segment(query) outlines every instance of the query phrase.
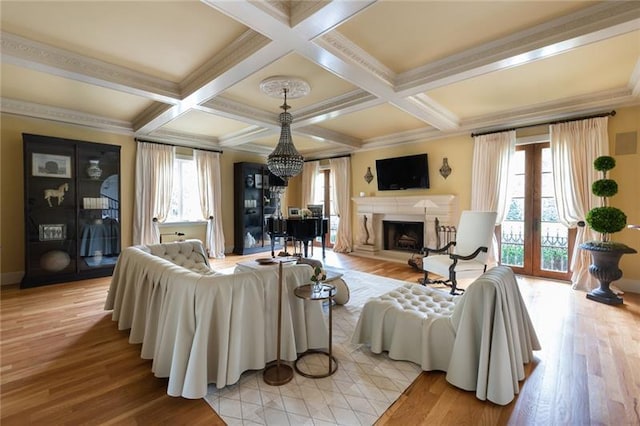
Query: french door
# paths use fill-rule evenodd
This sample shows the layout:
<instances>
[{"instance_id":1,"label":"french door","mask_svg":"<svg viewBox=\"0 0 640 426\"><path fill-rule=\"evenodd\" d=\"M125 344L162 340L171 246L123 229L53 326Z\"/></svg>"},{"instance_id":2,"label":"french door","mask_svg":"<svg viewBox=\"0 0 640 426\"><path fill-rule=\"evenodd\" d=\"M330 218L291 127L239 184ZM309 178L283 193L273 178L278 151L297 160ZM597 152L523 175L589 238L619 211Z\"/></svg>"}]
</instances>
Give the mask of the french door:
<instances>
[{"instance_id":1,"label":"french door","mask_svg":"<svg viewBox=\"0 0 640 426\"><path fill-rule=\"evenodd\" d=\"M512 171L509 181L509 188L512 195L505 218L500 228L501 263L512 267L516 273L555 279L568 280L571 274L569 269L575 236L575 230L570 230L559 223L553 184L553 178L550 147L548 143L517 146L512 163Z\"/></svg>"},{"instance_id":2,"label":"french door","mask_svg":"<svg viewBox=\"0 0 640 426\"><path fill-rule=\"evenodd\" d=\"M334 214L332 206L333 204L331 197L330 176L330 169L319 171L315 181L315 189L316 199L313 203L323 204L324 217L329 218L329 225L328 234L326 237L326 248L332 248L336 240L337 229L339 221L339 217ZM315 245L320 245L320 239L316 237Z\"/></svg>"}]
</instances>

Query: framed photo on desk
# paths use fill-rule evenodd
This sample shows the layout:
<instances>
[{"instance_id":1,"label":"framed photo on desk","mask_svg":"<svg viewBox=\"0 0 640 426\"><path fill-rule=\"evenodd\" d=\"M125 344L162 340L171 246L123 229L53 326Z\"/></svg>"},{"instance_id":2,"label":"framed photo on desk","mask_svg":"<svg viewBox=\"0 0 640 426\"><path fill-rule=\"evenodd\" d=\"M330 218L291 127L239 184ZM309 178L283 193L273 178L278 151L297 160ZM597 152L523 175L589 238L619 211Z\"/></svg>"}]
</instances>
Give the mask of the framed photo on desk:
<instances>
[{"instance_id":1,"label":"framed photo on desk","mask_svg":"<svg viewBox=\"0 0 640 426\"><path fill-rule=\"evenodd\" d=\"M288 209L288 217L291 218L299 218L301 214L300 212L300 208L298 207L293 207L289 206Z\"/></svg>"},{"instance_id":2,"label":"framed photo on desk","mask_svg":"<svg viewBox=\"0 0 640 426\"><path fill-rule=\"evenodd\" d=\"M312 215L312 217L322 218L323 216L323 205L321 204L307 204L307 209L311 211Z\"/></svg>"}]
</instances>

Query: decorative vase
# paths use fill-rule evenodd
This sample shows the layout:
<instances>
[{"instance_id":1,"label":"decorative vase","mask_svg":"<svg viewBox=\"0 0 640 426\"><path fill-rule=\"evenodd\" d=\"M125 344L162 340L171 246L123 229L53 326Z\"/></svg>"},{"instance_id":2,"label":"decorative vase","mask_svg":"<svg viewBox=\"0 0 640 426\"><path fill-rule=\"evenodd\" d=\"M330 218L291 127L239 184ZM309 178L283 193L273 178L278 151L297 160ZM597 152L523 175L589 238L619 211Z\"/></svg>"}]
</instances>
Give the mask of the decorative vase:
<instances>
[{"instance_id":1,"label":"decorative vase","mask_svg":"<svg viewBox=\"0 0 640 426\"><path fill-rule=\"evenodd\" d=\"M102 170L99 165L99 160L89 160L89 165L86 170L88 176L92 179L96 180L100 178L102 174Z\"/></svg>"},{"instance_id":2,"label":"decorative vase","mask_svg":"<svg viewBox=\"0 0 640 426\"><path fill-rule=\"evenodd\" d=\"M312 292L315 293L319 293L321 292L323 287L323 283L320 281L313 281L312 284Z\"/></svg>"},{"instance_id":3,"label":"decorative vase","mask_svg":"<svg viewBox=\"0 0 640 426\"><path fill-rule=\"evenodd\" d=\"M597 242L587 242L580 245L581 249L591 252L592 263L589 267L590 274L599 281L599 287L586 294L588 299L611 305L623 304L623 298L614 293L610 288L610 283L621 278L623 273L619 268L619 261L623 254L628 254L637 253L636 250L620 243L607 245Z\"/></svg>"},{"instance_id":4,"label":"decorative vase","mask_svg":"<svg viewBox=\"0 0 640 426\"><path fill-rule=\"evenodd\" d=\"M48 272L59 272L65 269L71 263L71 259L68 253L60 250L53 250L45 253L40 259L40 265L42 269Z\"/></svg>"},{"instance_id":5,"label":"decorative vase","mask_svg":"<svg viewBox=\"0 0 640 426\"><path fill-rule=\"evenodd\" d=\"M245 247L250 248L250 247L254 247L256 243L256 239L252 236L250 232L247 232L246 236L245 234Z\"/></svg>"}]
</instances>

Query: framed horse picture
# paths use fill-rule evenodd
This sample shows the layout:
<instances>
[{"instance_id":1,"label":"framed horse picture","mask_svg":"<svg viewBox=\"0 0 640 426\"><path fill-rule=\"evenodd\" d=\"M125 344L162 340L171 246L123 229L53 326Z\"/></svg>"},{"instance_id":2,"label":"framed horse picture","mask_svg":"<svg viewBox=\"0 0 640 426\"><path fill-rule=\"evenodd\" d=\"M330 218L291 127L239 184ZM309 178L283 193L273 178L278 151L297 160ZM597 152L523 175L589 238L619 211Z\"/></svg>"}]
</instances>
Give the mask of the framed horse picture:
<instances>
[{"instance_id":1,"label":"framed horse picture","mask_svg":"<svg viewBox=\"0 0 640 426\"><path fill-rule=\"evenodd\" d=\"M56 155L40 153L32 153L32 175L36 176L62 178L71 178L71 157L67 156Z\"/></svg>"}]
</instances>

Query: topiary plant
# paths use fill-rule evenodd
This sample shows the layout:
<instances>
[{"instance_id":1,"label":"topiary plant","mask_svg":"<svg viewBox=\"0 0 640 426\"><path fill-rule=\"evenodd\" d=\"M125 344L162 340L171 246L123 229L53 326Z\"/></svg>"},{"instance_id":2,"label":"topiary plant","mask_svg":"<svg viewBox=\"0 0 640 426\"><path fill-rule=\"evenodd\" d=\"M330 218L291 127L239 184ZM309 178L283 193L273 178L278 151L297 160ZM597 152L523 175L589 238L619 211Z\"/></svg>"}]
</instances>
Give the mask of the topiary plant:
<instances>
[{"instance_id":1,"label":"topiary plant","mask_svg":"<svg viewBox=\"0 0 640 426\"><path fill-rule=\"evenodd\" d=\"M585 220L592 229L601 234L601 241L588 241L580 244L580 248L590 252L592 261L588 272L599 282L599 286L587 294L588 299L612 305L622 304L624 300L610 289L610 283L620 279L623 274L618 265L621 257L625 254L637 253L637 251L623 244L610 241L610 234L621 231L626 225L626 215L619 209L608 205L608 198L618 193L618 186L615 181L607 178L607 172L616 166L615 159L609 156L600 156L594 162L594 168L602 173L602 178L592 183L592 194L602 198L602 206L591 209L587 214Z\"/></svg>"},{"instance_id":2,"label":"topiary plant","mask_svg":"<svg viewBox=\"0 0 640 426\"><path fill-rule=\"evenodd\" d=\"M598 171L602 172L602 178L592 183L592 193L597 196L601 197L603 206L594 208L589 211L586 217L586 221L593 230L601 234L601 241L606 243L610 241L610 234L621 231L626 225L627 216L619 209L608 205L608 197L615 195L618 191L618 185L613 179L607 179L607 172L615 167L616 163L614 158L609 156L599 156L594 162L594 168Z\"/></svg>"}]
</instances>

